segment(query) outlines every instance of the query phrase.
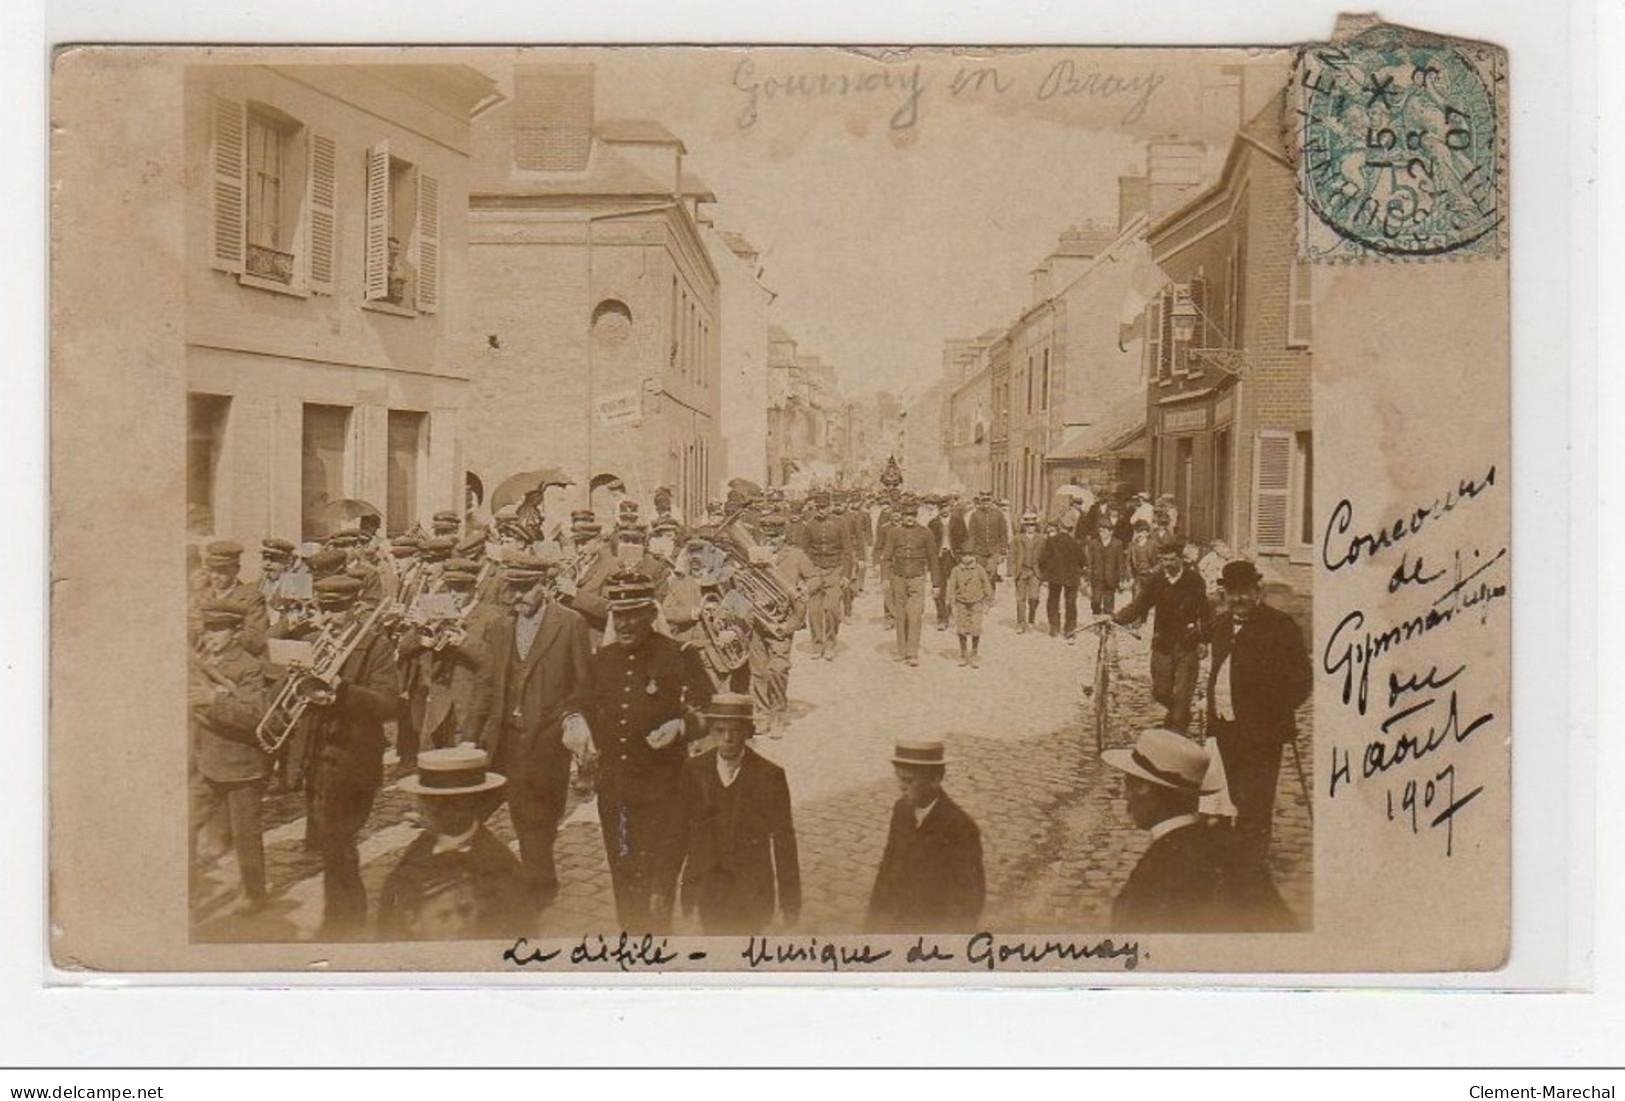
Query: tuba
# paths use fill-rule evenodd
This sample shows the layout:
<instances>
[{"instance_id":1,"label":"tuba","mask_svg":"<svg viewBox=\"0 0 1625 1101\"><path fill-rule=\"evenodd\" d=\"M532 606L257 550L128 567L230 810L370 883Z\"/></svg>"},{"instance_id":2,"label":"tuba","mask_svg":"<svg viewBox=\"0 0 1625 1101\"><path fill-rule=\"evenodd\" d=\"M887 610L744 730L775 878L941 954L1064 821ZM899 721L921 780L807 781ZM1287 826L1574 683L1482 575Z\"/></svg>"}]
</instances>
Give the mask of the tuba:
<instances>
[{"instance_id":1,"label":"tuba","mask_svg":"<svg viewBox=\"0 0 1625 1101\"><path fill-rule=\"evenodd\" d=\"M794 594L786 589L772 569L755 561L756 552L763 548L736 522L730 521L724 528L725 538L717 542L732 561L731 583L750 604L757 620L765 630L779 638L790 637L799 625L801 607Z\"/></svg>"},{"instance_id":2,"label":"tuba","mask_svg":"<svg viewBox=\"0 0 1625 1101\"><path fill-rule=\"evenodd\" d=\"M716 673L723 674L732 673L745 665L749 658L750 622L730 607L725 600L714 592L709 592L702 598L699 610L699 622L707 663Z\"/></svg>"}]
</instances>

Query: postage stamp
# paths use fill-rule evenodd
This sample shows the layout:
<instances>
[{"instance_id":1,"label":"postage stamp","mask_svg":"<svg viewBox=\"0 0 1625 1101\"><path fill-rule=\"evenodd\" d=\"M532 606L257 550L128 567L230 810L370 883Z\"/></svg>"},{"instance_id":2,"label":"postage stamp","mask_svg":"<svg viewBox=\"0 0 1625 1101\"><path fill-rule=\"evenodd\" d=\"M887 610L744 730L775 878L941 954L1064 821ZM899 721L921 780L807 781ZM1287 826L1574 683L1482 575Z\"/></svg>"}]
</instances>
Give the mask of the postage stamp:
<instances>
[{"instance_id":1,"label":"postage stamp","mask_svg":"<svg viewBox=\"0 0 1625 1101\"><path fill-rule=\"evenodd\" d=\"M1494 48L1418 35L1398 27L1381 26L1343 42L1305 48L1298 62L1297 146L1300 195L1300 257L1309 260L1499 255L1503 248L1506 202L1500 89L1504 83L1503 54Z\"/></svg>"}]
</instances>

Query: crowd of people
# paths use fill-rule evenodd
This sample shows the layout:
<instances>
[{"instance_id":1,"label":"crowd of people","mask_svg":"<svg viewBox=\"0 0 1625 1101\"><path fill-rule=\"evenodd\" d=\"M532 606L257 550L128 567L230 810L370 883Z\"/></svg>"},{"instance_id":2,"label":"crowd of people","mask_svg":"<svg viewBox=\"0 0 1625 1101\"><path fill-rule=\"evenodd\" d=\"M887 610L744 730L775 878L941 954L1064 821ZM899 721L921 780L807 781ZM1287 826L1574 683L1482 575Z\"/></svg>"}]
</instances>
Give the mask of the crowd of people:
<instances>
[{"instance_id":1,"label":"crowd of people","mask_svg":"<svg viewBox=\"0 0 1625 1101\"><path fill-rule=\"evenodd\" d=\"M201 548L190 600L192 863L199 870L235 852L244 913L268 904L260 806L267 790L305 794L306 844L323 862L323 939L526 935L560 891L553 849L573 783L595 795L619 922L627 931L665 933L679 907L710 933L750 933L800 917L802 884L785 772L750 748L753 736L778 737L787 720L794 637L806 632L811 660L835 661L855 597L877 582L897 662L917 668L927 615L957 636L960 666L979 668L987 611L1004 581L1014 589L1018 632L1036 629L1041 599L1051 637L1075 640L1081 589L1093 616L1130 624L1152 616L1151 679L1164 719L1126 756L1105 757L1125 775L1131 816L1153 834L1152 855L1185 826L1201 830L1202 845L1179 845L1179 876L1137 870L1116 913L1128 928L1288 927L1265 870L1279 761L1310 683L1301 637L1291 619L1258 601L1260 577L1250 563L1189 559L1172 506L1123 490L1021 516L1014 532L1005 502L893 491L733 492L691 521L674 514L670 492L656 492L649 513L628 496L611 505L607 524L589 508L547 518L539 492L492 515L436 513L431 527L385 538L376 515L363 514L314 544L265 538L256 580L243 578L243 546L223 539ZM899 737L892 761L901 788L867 916L873 931L923 932L974 928L986 899L979 829L941 788L948 764L942 743ZM418 797L424 829L370 902L362 879L357 842L386 778L386 750L393 745L399 786ZM1189 736L1199 651L1212 645L1206 715L1223 765ZM1218 776L1235 804L1236 828L1216 828L1197 808ZM505 803L519 847L515 856L483 824ZM1179 905L1158 908L1177 878Z\"/></svg>"}]
</instances>

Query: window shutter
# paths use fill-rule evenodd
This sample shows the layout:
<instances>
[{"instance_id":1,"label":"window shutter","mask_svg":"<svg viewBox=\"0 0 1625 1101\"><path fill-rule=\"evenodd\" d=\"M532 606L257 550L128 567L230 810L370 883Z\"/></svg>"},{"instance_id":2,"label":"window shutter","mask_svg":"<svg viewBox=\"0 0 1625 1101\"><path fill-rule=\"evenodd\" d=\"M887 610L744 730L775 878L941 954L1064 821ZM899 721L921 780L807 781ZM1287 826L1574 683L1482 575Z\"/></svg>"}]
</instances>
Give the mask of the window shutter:
<instances>
[{"instance_id":1,"label":"window shutter","mask_svg":"<svg viewBox=\"0 0 1625 1101\"><path fill-rule=\"evenodd\" d=\"M390 216L389 199L390 154L387 142L371 148L367 154L367 178L364 274L364 296L367 301L382 301L388 297L388 245Z\"/></svg>"},{"instance_id":2,"label":"window shutter","mask_svg":"<svg viewBox=\"0 0 1625 1101\"><path fill-rule=\"evenodd\" d=\"M1160 295L1160 325L1159 358L1157 366L1157 376L1159 380L1171 379L1173 370L1174 352L1173 316L1175 301L1175 292L1166 288Z\"/></svg>"},{"instance_id":3,"label":"window shutter","mask_svg":"<svg viewBox=\"0 0 1625 1101\"><path fill-rule=\"evenodd\" d=\"M440 231L438 196L438 179L419 171L418 177L417 228L417 274L416 305L418 310L425 313L436 313L438 306Z\"/></svg>"},{"instance_id":4,"label":"window shutter","mask_svg":"<svg viewBox=\"0 0 1625 1101\"><path fill-rule=\"evenodd\" d=\"M1205 348L1209 346L1208 341L1210 335L1211 315L1209 311L1209 280L1203 276L1196 276L1191 282L1189 290L1192 304L1197 312L1196 324L1190 344L1192 348Z\"/></svg>"},{"instance_id":5,"label":"window shutter","mask_svg":"<svg viewBox=\"0 0 1625 1101\"><path fill-rule=\"evenodd\" d=\"M1289 347L1300 347L1309 345L1312 333L1312 278L1310 265L1305 262L1295 261L1291 263L1289 281L1289 306L1287 343Z\"/></svg>"},{"instance_id":6,"label":"window shutter","mask_svg":"<svg viewBox=\"0 0 1625 1101\"><path fill-rule=\"evenodd\" d=\"M241 274L244 269L247 212L246 203L247 112L245 102L216 96L213 112L213 137L211 155L211 226L210 263L214 269Z\"/></svg>"},{"instance_id":7,"label":"window shutter","mask_svg":"<svg viewBox=\"0 0 1625 1101\"><path fill-rule=\"evenodd\" d=\"M1162 341L1162 317L1161 294L1151 299L1147 309L1147 336L1146 341L1147 379L1154 381L1160 379L1160 368Z\"/></svg>"},{"instance_id":8,"label":"window shutter","mask_svg":"<svg viewBox=\"0 0 1625 1101\"><path fill-rule=\"evenodd\" d=\"M1287 549L1292 462L1294 442L1292 433L1278 430L1260 430L1257 435L1254 457L1253 486L1253 541L1257 553L1285 553Z\"/></svg>"},{"instance_id":9,"label":"window shutter","mask_svg":"<svg viewBox=\"0 0 1625 1101\"><path fill-rule=\"evenodd\" d=\"M336 146L333 137L317 133L312 135L310 146L309 201L309 234L310 248L309 271L310 288L313 293L332 294L334 289L334 269L336 245Z\"/></svg>"}]
</instances>

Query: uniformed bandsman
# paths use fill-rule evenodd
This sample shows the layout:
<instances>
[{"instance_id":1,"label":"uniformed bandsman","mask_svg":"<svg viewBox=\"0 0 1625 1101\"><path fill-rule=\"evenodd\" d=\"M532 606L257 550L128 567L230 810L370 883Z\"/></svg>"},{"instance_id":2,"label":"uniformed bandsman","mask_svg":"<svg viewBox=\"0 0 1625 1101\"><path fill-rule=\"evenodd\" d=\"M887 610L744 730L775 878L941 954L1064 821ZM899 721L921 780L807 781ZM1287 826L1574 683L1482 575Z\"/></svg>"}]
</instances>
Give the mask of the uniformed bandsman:
<instances>
[{"instance_id":1,"label":"uniformed bandsman","mask_svg":"<svg viewBox=\"0 0 1625 1101\"><path fill-rule=\"evenodd\" d=\"M214 862L229 844L236 855L242 890L241 911L250 912L261 908L268 897L262 837L261 800L272 762L257 744L256 729L266 707L264 679L260 659L248 652L242 638L249 607L238 601L217 599L206 600L201 609L202 635L192 656L188 692L189 715L192 729L192 766L190 780L192 811L192 852L194 869Z\"/></svg>"},{"instance_id":2,"label":"uniformed bandsman","mask_svg":"<svg viewBox=\"0 0 1625 1101\"><path fill-rule=\"evenodd\" d=\"M367 899L360 873L357 837L372 808L383 779L384 723L393 716L399 692L392 641L381 631L373 631L360 640L331 682L307 679L303 692L311 704L301 722L309 725L311 762L305 773L308 814L316 846L322 858L324 883L323 939L351 939L363 931L367 917ZM337 634L365 619L366 609L359 601L362 585L358 579L341 575L324 578L315 585L318 604L324 615L324 628Z\"/></svg>"}]
</instances>

